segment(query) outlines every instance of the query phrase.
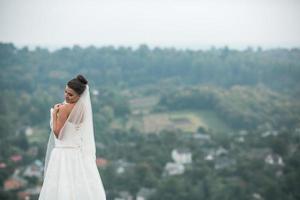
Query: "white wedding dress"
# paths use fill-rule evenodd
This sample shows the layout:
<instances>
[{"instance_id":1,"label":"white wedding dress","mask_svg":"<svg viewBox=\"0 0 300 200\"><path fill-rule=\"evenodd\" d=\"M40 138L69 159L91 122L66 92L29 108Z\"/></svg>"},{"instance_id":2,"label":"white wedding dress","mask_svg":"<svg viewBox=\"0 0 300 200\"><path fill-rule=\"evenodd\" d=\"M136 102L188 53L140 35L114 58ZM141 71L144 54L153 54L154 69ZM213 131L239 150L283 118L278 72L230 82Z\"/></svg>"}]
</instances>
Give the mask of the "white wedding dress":
<instances>
[{"instance_id":1,"label":"white wedding dress","mask_svg":"<svg viewBox=\"0 0 300 200\"><path fill-rule=\"evenodd\" d=\"M49 158L46 157L47 166L47 170L45 170L43 185L39 196L39 200L105 200L106 198L105 192L101 178L96 165L95 157L87 155L84 150L84 143L82 134L86 134L78 130L80 128L67 119L63 128L63 137L57 139L52 130L50 137L47 150L51 150ZM54 147L49 147L50 140L54 141L52 145ZM50 125L52 126L52 121L50 121Z\"/></svg>"}]
</instances>

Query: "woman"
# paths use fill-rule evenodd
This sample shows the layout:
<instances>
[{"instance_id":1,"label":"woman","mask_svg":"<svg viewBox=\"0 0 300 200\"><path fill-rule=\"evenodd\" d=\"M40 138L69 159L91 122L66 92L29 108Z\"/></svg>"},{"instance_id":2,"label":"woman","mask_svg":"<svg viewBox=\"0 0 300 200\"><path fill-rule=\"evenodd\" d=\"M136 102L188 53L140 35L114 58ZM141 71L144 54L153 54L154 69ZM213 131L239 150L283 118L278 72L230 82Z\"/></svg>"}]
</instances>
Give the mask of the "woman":
<instances>
[{"instance_id":1,"label":"woman","mask_svg":"<svg viewBox=\"0 0 300 200\"><path fill-rule=\"evenodd\" d=\"M45 160L44 177L43 185L39 196L39 200L105 200L106 197L101 178L96 165L96 151L94 137L92 111L88 81L81 75L79 75L67 83L65 90L65 101L61 104L57 104L50 109L51 117L50 122L51 132L49 138Z\"/></svg>"}]
</instances>

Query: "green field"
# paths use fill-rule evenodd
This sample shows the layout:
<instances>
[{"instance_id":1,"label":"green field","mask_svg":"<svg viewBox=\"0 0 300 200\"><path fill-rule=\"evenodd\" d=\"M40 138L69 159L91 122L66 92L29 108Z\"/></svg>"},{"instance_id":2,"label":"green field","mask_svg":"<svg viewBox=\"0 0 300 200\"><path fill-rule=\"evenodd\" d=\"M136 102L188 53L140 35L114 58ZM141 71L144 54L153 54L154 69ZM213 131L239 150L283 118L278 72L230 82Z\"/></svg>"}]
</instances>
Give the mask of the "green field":
<instances>
[{"instance_id":1,"label":"green field","mask_svg":"<svg viewBox=\"0 0 300 200\"><path fill-rule=\"evenodd\" d=\"M195 133L199 127L202 127L213 132L232 132L231 128L218 117L214 110L192 110L170 111L153 113L151 111L158 102L160 97L154 96L148 96L144 97L134 98L130 100L130 106L132 113L126 122L125 119L115 119L111 124L111 128L116 129L127 129L134 128L144 133L159 132L163 130L174 130L179 129L185 132L190 132Z\"/></svg>"},{"instance_id":2,"label":"green field","mask_svg":"<svg viewBox=\"0 0 300 200\"><path fill-rule=\"evenodd\" d=\"M142 115L135 115L131 116L125 126L127 129L133 127L145 133L154 132L158 132L162 130L171 130L180 129L186 132L196 132L199 127L202 127L208 130L215 132L232 132L231 128L226 124L218 117L214 111L206 110L202 110L198 111L181 111L167 112L153 113Z\"/></svg>"}]
</instances>

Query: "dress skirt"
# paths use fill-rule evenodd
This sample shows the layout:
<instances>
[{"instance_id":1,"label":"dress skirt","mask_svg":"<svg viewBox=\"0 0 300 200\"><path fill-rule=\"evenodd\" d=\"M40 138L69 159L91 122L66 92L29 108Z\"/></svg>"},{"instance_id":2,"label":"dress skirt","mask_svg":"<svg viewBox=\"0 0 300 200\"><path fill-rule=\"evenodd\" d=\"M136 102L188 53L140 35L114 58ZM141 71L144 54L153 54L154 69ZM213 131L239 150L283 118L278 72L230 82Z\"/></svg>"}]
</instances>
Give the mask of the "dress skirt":
<instances>
[{"instance_id":1,"label":"dress skirt","mask_svg":"<svg viewBox=\"0 0 300 200\"><path fill-rule=\"evenodd\" d=\"M96 165L96 162L83 157L80 148L54 147L51 153L47 170L39 197L39 200L105 200L106 197L102 181Z\"/></svg>"}]
</instances>

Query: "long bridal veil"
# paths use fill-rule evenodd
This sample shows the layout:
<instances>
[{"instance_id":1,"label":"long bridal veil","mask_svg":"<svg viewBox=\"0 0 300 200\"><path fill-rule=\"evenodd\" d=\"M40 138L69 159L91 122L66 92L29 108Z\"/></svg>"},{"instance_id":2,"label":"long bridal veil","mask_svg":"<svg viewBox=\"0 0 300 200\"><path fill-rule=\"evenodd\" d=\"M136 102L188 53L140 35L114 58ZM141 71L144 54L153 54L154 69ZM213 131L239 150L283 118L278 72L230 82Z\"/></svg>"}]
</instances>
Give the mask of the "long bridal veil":
<instances>
[{"instance_id":1,"label":"long bridal veil","mask_svg":"<svg viewBox=\"0 0 300 200\"><path fill-rule=\"evenodd\" d=\"M45 159L44 172L44 178L46 173L51 153L55 145L55 139L62 140L64 136L64 130L66 123L71 123L75 126L76 134L79 134L81 139L81 151L85 162L96 162L96 151L94 135L93 121L92 110L90 95L89 87L87 84L85 90L76 103L66 121L59 134L58 138L55 138L53 131L53 123L52 114L53 110L51 107L50 114L50 126L51 130L48 142Z\"/></svg>"}]
</instances>

